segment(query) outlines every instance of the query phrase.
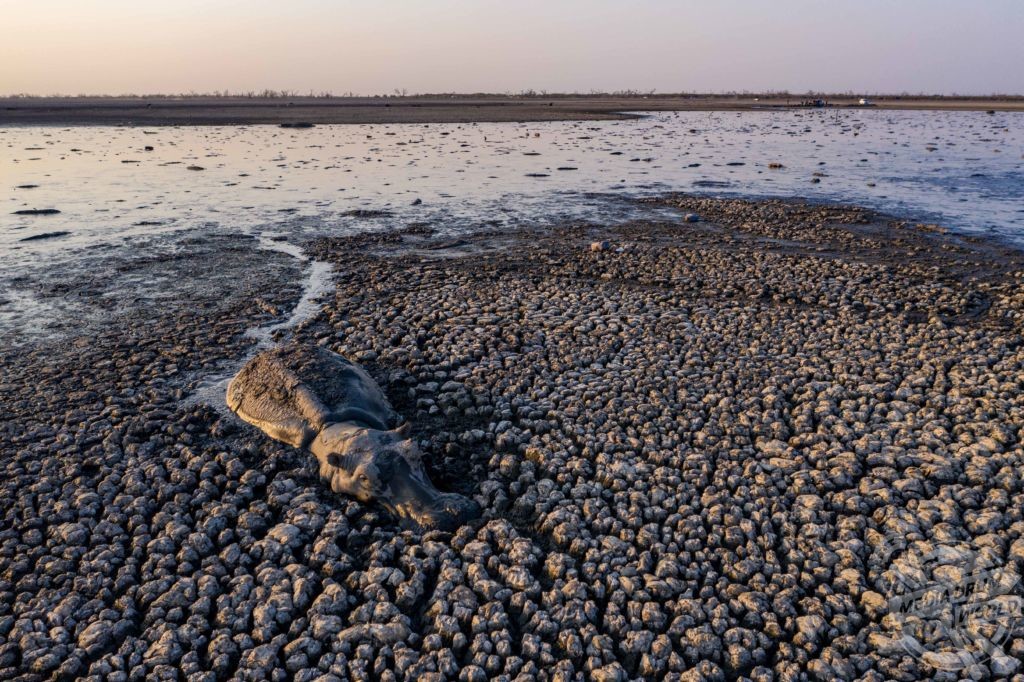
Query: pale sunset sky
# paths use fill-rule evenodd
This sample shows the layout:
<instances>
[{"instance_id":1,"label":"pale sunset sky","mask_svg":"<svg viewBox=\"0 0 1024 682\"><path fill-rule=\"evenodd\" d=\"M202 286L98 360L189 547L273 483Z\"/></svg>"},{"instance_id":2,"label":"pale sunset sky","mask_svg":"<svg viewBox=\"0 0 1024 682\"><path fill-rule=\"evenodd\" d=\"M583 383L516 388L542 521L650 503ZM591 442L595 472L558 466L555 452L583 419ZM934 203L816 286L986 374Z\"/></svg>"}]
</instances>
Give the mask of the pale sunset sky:
<instances>
[{"instance_id":1,"label":"pale sunset sky","mask_svg":"<svg viewBox=\"0 0 1024 682\"><path fill-rule=\"evenodd\" d=\"M1024 93L1024 0L515 0L173 0L0 0L0 94L136 94L282 89L382 94L405 88L408 92L607 91L624 89L709 92L766 90L962 94Z\"/></svg>"}]
</instances>

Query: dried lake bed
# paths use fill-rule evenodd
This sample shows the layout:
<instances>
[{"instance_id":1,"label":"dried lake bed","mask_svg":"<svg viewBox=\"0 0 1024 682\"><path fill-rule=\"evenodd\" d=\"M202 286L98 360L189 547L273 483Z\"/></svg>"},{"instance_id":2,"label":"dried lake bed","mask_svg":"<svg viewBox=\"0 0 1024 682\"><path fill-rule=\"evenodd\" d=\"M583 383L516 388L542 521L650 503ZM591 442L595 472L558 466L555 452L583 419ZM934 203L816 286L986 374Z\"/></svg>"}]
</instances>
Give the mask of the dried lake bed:
<instances>
[{"instance_id":1,"label":"dried lake bed","mask_svg":"<svg viewBox=\"0 0 1024 682\"><path fill-rule=\"evenodd\" d=\"M9 216L3 230L4 346L0 356L4 519L0 534L0 675L278 679L888 679L1012 677L1024 656L1024 634L1014 625L997 641L966 627L956 636L889 607L895 584L923 556L982 557L1015 587L1024 563L1023 487L1024 261L1019 252L1021 147L1019 114L867 112L669 113L634 122L278 128L4 128L4 177L15 177L9 211L55 208L56 215ZM213 385L257 347L283 337L320 344L363 362L413 427L438 486L476 498L485 516L453 534L403 532L382 510L331 494L305 454L269 440L217 409ZM940 587L957 564L923 565ZM694 192L763 197L755 200L693 196Z\"/></svg>"}]
</instances>

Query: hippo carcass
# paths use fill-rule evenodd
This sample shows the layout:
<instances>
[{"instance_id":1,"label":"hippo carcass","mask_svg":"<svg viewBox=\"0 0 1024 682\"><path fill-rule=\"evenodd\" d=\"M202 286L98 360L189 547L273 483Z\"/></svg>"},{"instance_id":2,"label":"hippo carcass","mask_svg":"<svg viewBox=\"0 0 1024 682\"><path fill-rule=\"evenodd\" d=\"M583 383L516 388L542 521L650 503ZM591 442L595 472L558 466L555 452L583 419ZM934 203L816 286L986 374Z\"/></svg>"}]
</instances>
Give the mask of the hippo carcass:
<instances>
[{"instance_id":1,"label":"hippo carcass","mask_svg":"<svg viewBox=\"0 0 1024 682\"><path fill-rule=\"evenodd\" d=\"M275 439L311 451L318 461L320 474L335 492L348 494L364 502L376 500L401 519L425 529L452 530L480 513L479 505L462 495L438 492L426 475L418 447L408 436L408 426L392 408L378 385L362 368L343 357L318 346L291 344L260 353L243 367L227 387L227 404L238 416Z\"/></svg>"}]
</instances>

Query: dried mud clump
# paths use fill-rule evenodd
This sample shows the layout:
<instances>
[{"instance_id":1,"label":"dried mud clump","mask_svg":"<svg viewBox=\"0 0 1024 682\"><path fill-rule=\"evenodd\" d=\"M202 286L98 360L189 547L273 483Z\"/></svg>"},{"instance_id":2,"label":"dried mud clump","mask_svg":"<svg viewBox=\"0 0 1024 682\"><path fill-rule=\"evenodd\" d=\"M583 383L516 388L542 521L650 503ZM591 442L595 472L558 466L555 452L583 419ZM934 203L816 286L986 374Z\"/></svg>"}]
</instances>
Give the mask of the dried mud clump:
<instances>
[{"instance_id":1,"label":"dried mud clump","mask_svg":"<svg viewBox=\"0 0 1024 682\"><path fill-rule=\"evenodd\" d=\"M0 676L320 680L654 679L707 680L957 679L905 654L885 602L887 570L912 545L956 541L1024 570L1022 489L1024 419L1021 258L998 245L887 222L861 209L671 197L656 201L680 208L680 221L469 237L450 249L409 236L318 240L307 252L337 266L337 289L295 336L351 357L367 367L412 428L437 487L475 497L485 516L450 533L402 531L384 510L335 495L317 480L313 459L203 407L181 406L183 363L224 352L231 325L209 334L174 317L130 354L121 338L100 338L43 364L14 353L3 357L4 520L0 545ZM962 673L976 678L1017 676L1024 639L1014 632L1000 656ZM73 367L89 381L66 381Z\"/></svg>"}]
</instances>

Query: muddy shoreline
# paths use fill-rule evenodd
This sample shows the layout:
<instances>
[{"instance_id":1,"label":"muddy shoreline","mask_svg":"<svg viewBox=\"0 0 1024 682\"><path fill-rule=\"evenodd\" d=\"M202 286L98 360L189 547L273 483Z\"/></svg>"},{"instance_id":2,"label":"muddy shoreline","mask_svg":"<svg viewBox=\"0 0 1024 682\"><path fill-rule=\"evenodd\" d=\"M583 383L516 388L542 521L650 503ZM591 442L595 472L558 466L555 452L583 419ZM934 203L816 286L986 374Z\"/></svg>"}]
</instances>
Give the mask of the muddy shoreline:
<instances>
[{"instance_id":1,"label":"muddy shoreline","mask_svg":"<svg viewBox=\"0 0 1024 682\"><path fill-rule=\"evenodd\" d=\"M252 252L252 240L203 237L180 255L177 295L143 305L103 295L103 276L41 283L52 298L80 297L110 310L57 341L3 346L0 356L4 522L0 528L0 677L162 676L320 679L573 678L577 673L611 681L677 673L689 679L920 678L935 672L898 646L899 626L884 610L892 559L941 542L994 553L1001 563L1024 571L1023 491L1024 255L1003 244L892 219L855 207L673 196L645 200L678 210L680 219L438 238L429 227L312 241L303 246L309 259L333 266L334 282L317 314L285 333L363 362L414 428L437 486L475 497L485 517L453 534L401 532L384 511L333 495L319 480L311 457L270 440L221 412L186 400L205 378L252 349L245 330L285 320L301 295L301 265L280 252ZM996 659L976 663L971 675L1005 677L1020 668L1024 639L1012 636ZM221 274L220 287L187 288L188 271ZM150 280L161 261L128 264Z\"/></svg>"},{"instance_id":2,"label":"muddy shoreline","mask_svg":"<svg viewBox=\"0 0 1024 682\"><path fill-rule=\"evenodd\" d=\"M143 125L147 126L196 125L424 123L516 122L625 119L635 117L636 111L737 111L796 107L802 97L632 96L554 96L546 97L459 96L447 97L295 97L262 99L258 98L160 97L0 98L0 125ZM1024 111L1024 98L873 98L872 109L900 110ZM857 98L829 98L833 111L859 107Z\"/></svg>"}]
</instances>

